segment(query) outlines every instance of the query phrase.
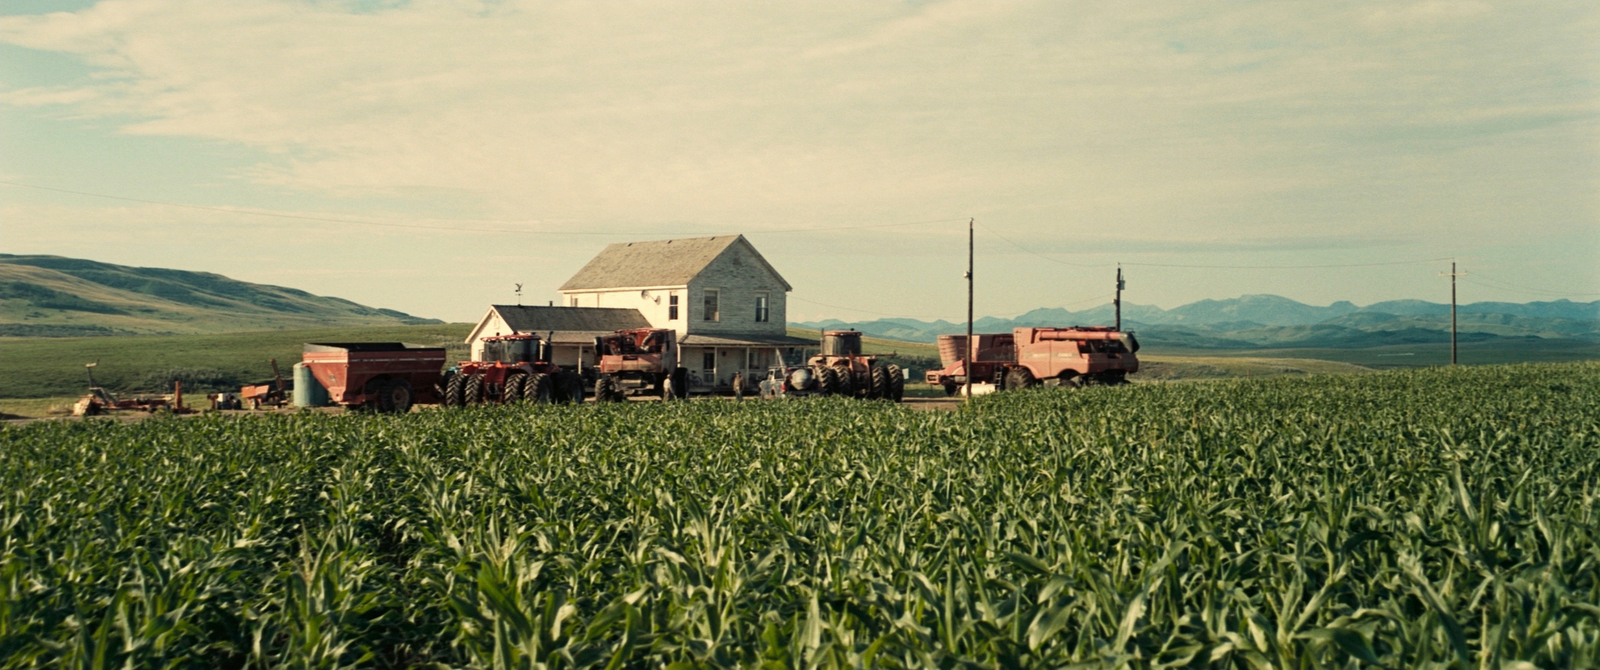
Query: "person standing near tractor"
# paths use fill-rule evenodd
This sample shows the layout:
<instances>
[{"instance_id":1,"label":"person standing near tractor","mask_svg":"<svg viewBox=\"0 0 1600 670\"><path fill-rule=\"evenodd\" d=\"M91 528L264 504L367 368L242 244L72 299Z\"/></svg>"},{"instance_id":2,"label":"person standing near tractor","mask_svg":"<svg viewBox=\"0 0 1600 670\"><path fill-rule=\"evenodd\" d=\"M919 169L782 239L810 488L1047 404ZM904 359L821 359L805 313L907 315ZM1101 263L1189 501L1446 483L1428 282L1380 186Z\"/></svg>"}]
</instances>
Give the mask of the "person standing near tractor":
<instances>
[{"instance_id":1,"label":"person standing near tractor","mask_svg":"<svg viewBox=\"0 0 1600 670\"><path fill-rule=\"evenodd\" d=\"M736 401L742 401L744 393L744 380L742 372L735 372L732 378L731 384L734 395Z\"/></svg>"}]
</instances>

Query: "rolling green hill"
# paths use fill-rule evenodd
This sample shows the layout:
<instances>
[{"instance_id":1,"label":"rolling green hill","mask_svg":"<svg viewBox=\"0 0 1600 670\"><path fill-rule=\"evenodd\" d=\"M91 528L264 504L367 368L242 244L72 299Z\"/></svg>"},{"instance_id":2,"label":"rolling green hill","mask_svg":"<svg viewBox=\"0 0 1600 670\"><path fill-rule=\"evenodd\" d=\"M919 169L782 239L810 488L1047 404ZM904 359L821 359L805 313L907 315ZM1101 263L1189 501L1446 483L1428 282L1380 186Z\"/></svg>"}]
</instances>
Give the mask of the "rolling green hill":
<instances>
[{"instance_id":1,"label":"rolling green hill","mask_svg":"<svg viewBox=\"0 0 1600 670\"><path fill-rule=\"evenodd\" d=\"M307 328L412 325L442 322L390 310L371 308L347 300L313 295L296 289L243 282L215 274L156 268L139 268L54 256L0 254L0 335L19 337L71 337L140 334L188 334Z\"/></svg>"},{"instance_id":2,"label":"rolling green hill","mask_svg":"<svg viewBox=\"0 0 1600 670\"><path fill-rule=\"evenodd\" d=\"M171 392L171 380L182 379L187 392L200 393L237 390L241 385L266 382L272 378L269 359L276 359L285 378L291 374L290 366L301 360L304 342L393 341L447 347L449 360L463 360L468 354L464 340L472 324L440 324L430 325L343 328L131 337L0 338L0 399L62 397L82 394L88 385L84 364L98 362L94 372L97 383L120 394Z\"/></svg>"}]
</instances>

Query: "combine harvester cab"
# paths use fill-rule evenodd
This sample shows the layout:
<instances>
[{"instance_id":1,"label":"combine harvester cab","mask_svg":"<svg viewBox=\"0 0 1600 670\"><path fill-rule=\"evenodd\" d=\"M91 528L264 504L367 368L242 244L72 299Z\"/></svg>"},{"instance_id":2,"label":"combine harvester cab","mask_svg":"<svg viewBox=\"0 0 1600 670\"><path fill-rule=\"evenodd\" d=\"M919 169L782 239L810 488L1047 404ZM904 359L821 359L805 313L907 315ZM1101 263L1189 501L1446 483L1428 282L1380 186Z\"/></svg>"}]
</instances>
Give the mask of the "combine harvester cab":
<instances>
[{"instance_id":1,"label":"combine harvester cab","mask_svg":"<svg viewBox=\"0 0 1600 670\"><path fill-rule=\"evenodd\" d=\"M807 360L807 366L790 370L784 380L784 392L789 395L842 395L864 399L882 399L901 402L904 391L904 374L897 365L879 365L875 357L862 355L861 332L853 330L837 330L822 332L821 352Z\"/></svg>"},{"instance_id":2,"label":"combine harvester cab","mask_svg":"<svg viewBox=\"0 0 1600 670\"><path fill-rule=\"evenodd\" d=\"M550 362L550 347L538 335L517 334L484 338L482 360L462 362L444 373L442 404L449 407L489 404L533 403L537 404L583 402L583 382L576 372L563 369Z\"/></svg>"},{"instance_id":3,"label":"combine harvester cab","mask_svg":"<svg viewBox=\"0 0 1600 670\"><path fill-rule=\"evenodd\" d=\"M594 394L597 401L604 402L621 401L631 395L655 395L665 400L686 397L688 390L687 369L678 365L678 345L675 331L671 329L644 329L620 329L609 335L595 338L596 361L594 382Z\"/></svg>"},{"instance_id":4,"label":"combine harvester cab","mask_svg":"<svg viewBox=\"0 0 1600 670\"><path fill-rule=\"evenodd\" d=\"M369 409L389 413L405 413L415 404L439 403L438 393L442 367L445 360L445 348L425 347L394 342L365 342L361 343L308 343L304 346L303 365L327 391L331 402L355 409Z\"/></svg>"}]
</instances>

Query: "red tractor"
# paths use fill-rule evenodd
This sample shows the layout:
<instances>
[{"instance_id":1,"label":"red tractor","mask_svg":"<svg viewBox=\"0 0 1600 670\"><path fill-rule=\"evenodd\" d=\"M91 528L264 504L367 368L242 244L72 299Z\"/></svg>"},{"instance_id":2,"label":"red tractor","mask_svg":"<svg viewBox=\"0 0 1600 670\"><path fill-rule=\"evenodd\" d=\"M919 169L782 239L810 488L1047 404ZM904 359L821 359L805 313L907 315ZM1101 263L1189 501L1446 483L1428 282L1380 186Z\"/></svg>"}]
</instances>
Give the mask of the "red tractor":
<instances>
[{"instance_id":1,"label":"red tractor","mask_svg":"<svg viewBox=\"0 0 1600 670\"><path fill-rule=\"evenodd\" d=\"M484 338L482 360L461 362L458 366L446 372L443 387L443 405L448 406L466 406L482 404L545 403L583 402L583 382L576 372L563 369L550 362L549 347L538 335L517 334Z\"/></svg>"},{"instance_id":2,"label":"red tractor","mask_svg":"<svg viewBox=\"0 0 1600 670\"><path fill-rule=\"evenodd\" d=\"M1092 384L1115 385L1127 383L1126 375L1138 372L1138 360L1135 353L1140 346L1132 333L1121 332L1109 327L1074 327L1070 328L1017 328L1010 334L974 335L975 345L967 348L964 336L940 336L941 356L947 366L942 370L929 370L926 378L929 383L942 385L949 395L967 381L966 361L959 358L961 349L968 349L973 361L971 368L973 382L991 382L1001 389L1025 388L1041 384L1075 387Z\"/></svg>"},{"instance_id":3,"label":"red tractor","mask_svg":"<svg viewBox=\"0 0 1600 670\"><path fill-rule=\"evenodd\" d=\"M842 395L867 399L884 399L899 402L904 396L904 375L897 365L879 365L874 357L861 354L861 332L853 330L836 330L822 332L821 352L807 360L807 366L791 370L785 378L785 392L790 395Z\"/></svg>"},{"instance_id":4,"label":"red tractor","mask_svg":"<svg viewBox=\"0 0 1600 670\"><path fill-rule=\"evenodd\" d=\"M678 365L676 331L669 329L645 329L618 330L610 335L595 338L596 363L595 367L594 392L597 402L623 401L629 395L655 395L663 399L684 398L688 392L687 369Z\"/></svg>"}]
</instances>

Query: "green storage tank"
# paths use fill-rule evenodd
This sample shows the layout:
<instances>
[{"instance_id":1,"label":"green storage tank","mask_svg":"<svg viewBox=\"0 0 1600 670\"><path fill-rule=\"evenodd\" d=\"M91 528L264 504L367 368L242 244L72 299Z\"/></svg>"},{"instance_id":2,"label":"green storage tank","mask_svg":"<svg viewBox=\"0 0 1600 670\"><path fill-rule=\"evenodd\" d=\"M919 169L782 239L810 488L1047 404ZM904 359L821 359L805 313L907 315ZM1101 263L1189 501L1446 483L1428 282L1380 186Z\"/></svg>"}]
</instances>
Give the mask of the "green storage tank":
<instances>
[{"instance_id":1,"label":"green storage tank","mask_svg":"<svg viewBox=\"0 0 1600 670\"><path fill-rule=\"evenodd\" d=\"M329 395L325 387L316 379L309 366L303 362L293 365L293 405L297 407L318 407L327 405L329 401Z\"/></svg>"}]
</instances>

